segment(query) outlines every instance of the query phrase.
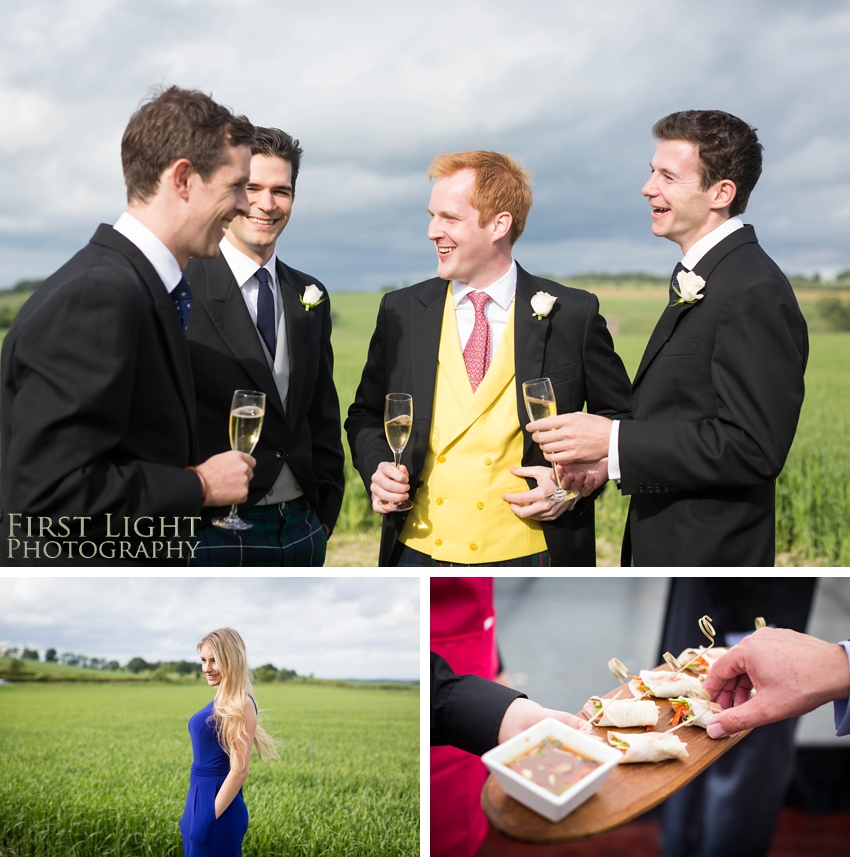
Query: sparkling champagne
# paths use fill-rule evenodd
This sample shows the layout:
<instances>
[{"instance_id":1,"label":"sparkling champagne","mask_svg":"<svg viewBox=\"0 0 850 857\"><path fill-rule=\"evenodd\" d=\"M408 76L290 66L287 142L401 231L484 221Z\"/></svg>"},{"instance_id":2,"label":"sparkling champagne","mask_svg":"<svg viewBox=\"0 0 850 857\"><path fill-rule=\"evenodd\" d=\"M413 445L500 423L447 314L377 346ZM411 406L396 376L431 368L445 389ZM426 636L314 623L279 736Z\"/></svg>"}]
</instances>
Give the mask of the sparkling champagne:
<instances>
[{"instance_id":1,"label":"sparkling champagne","mask_svg":"<svg viewBox=\"0 0 850 857\"><path fill-rule=\"evenodd\" d=\"M412 420L409 415L404 414L385 421L384 427L388 443L393 451L401 451L406 447L411 430Z\"/></svg>"},{"instance_id":2,"label":"sparkling champagne","mask_svg":"<svg viewBox=\"0 0 850 857\"><path fill-rule=\"evenodd\" d=\"M231 449L250 454L252 453L259 439L264 417L264 409L251 405L234 408L231 412L229 426Z\"/></svg>"},{"instance_id":3,"label":"sparkling champagne","mask_svg":"<svg viewBox=\"0 0 850 857\"><path fill-rule=\"evenodd\" d=\"M526 396L525 401L530 421L534 421L557 415L557 407L555 402L537 398L533 398Z\"/></svg>"}]
</instances>

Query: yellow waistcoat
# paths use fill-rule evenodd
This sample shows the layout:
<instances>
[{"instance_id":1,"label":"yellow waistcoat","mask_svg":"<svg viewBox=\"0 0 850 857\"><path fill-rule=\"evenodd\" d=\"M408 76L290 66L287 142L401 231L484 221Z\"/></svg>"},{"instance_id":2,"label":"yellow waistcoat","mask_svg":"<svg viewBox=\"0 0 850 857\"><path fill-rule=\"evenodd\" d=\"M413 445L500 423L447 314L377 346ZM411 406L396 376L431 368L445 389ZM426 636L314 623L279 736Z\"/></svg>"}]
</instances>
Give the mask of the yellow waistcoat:
<instances>
[{"instance_id":1,"label":"yellow waistcoat","mask_svg":"<svg viewBox=\"0 0 850 857\"><path fill-rule=\"evenodd\" d=\"M540 522L517 518L501 494L529 491L526 481L510 473L509 466L520 466L524 441L518 420L515 380L513 307L495 355L477 391L472 391L461 350L452 293L449 285L443 317L429 446L422 475L423 485L417 491L400 538L403 543L438 560L467 564L492 563L545 551L547 547Z\"/></svg>"}]
</instances>

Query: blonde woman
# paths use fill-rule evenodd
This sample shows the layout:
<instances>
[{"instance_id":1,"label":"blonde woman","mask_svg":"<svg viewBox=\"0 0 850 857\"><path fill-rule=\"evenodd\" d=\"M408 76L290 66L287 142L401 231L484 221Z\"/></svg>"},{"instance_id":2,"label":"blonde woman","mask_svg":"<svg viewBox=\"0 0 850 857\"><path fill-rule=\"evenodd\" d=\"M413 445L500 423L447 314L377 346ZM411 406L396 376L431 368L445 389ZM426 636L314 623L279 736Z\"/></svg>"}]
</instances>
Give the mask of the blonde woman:
<instances>
[{"instance_id":1,"label":"blonde woman","mask_svg":"<svg viewBox=\"0 0 850 857\"><path fill-rule=\"evenodd\" d=\"M243 840L248 826L248 812L242 794L242 786L247 778L252 746L256 745L261 761L279 758L274 743L258 723L258 710L251 693L251 673L248 667L245 643L234 629L224 628L209 633L198 644L202 668L209 686L217 688L214 700L190 718L188 727L192 741L194 758L185 810L180 822L185 857L241 857Z\"/></svg>"}]
</instances>

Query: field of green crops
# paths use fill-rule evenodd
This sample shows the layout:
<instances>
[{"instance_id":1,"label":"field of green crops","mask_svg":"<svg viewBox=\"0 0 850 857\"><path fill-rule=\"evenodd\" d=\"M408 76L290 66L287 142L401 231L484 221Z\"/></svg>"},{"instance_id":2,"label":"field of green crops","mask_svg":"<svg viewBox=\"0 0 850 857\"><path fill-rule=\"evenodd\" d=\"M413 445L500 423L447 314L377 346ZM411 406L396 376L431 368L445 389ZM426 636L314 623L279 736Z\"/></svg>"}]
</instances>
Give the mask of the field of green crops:
<instances>
[{"instance_id":1,"label":"field of green crops","mask_svg":"<svg viewBox=\"0 0 850 857\"><path fill-rule=\"evenodd\" d=\"M179 857L183 854L178 824L185 801L192 755L187 725L189 717L211 700L210 688L178 685L30 685L0 686L0 856L7 857ZM251 818L244 846L244 857L362 857L400 857L419 854L419 693L412 689L387 690L325 687L288 684L259 685L255 694L269 732L276 734L282 759L267 765L259 762L255 752L244 794Z\"/></svg>"},{"instance_id":2,"label":"field of green crops","mask_svg":"<svg viewBox=\"0 0 850 857\"><path fill-rule=\"evenodd\" d=\"M798 297L810 329L810 358L806 375L807 392L797 435L785 468L777 483L777 553L780 564L850 566L850 445L846 444L850 423L850 333L828 332L817 310L817 293L799 292ZM594 288L613 334L616 348L633 377L648 338L666 302L666 289L625 285ZM380 299L380 294L339 293L333 296L334 342L336 361L335 375L344 416L355 392L363 366ZM343 550L333 559L334 544L361 532L361 551L367 565L377 562L378 516L371 511L362 483L348 460L344 511L329 547L329 564L346 564ZM600 561L617 565L628 500L609 484L597 503L597 538Z\"/></svg>"},{"instance_id":3,"label":"field of green crops","mask_svg":"<svg viewBox=\"0 0 850 857\"><path fill-rule=\"evenodd\" d=\"M831 332L817 306L822 293L806 289L798 291L799 302L809 325L811 353L806 376L807 391L796 439L777 485L777 564L850 566L850 446L846 442L850 409L850 332ZM633 376L647 340L666 302L666 289L633 283L589 284L600 299L601 309L614 336L615 346ZM335 375L344 417L356 391L381 297L380 293L337 293L333 295L333 342L336 356ZM346 461L346 492L339 522L329 546L327 565L376 565L380 522L348 457ZM619 550L628 502L610 484L597 502L597 544L600 564L619 564ZM847 302L847 290L832 290L834 294ZM20 302L21 296L11 295L8 300Z\"/></svg>"}]
</instances>

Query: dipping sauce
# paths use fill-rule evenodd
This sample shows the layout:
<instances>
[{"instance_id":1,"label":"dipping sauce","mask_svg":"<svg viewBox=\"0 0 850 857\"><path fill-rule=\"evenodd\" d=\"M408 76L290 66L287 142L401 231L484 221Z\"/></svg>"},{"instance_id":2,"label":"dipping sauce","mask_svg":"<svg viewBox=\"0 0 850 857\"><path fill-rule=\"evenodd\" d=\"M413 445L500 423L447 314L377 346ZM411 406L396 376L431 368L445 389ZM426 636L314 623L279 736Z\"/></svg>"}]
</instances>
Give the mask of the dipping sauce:
<instances>
[{"instance_id":1,"label":"dipping sauce","mask_svg":"<svg viewBox=\"0 0 850 857\"><path fill-rule=\"evenodd\" d=\"M547 738L510 762L506 763L507 767L558 796L574 785L598 767L600 763L594 760L587 759L563 747L561 742L553 738Z\"/></svg>"}]
</instances>

